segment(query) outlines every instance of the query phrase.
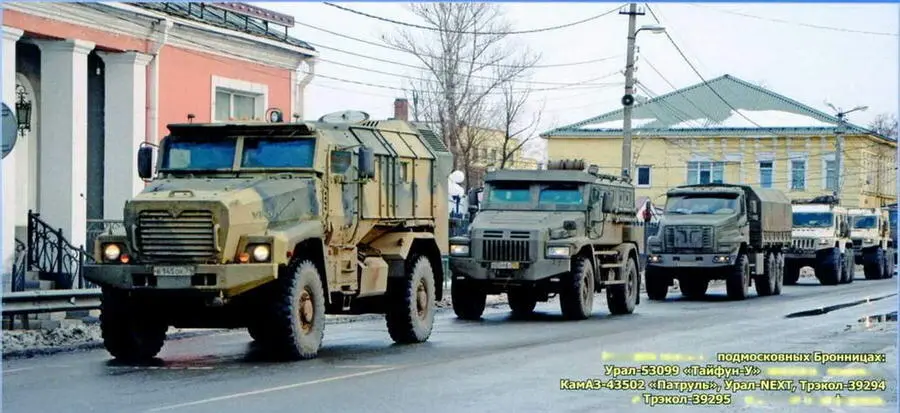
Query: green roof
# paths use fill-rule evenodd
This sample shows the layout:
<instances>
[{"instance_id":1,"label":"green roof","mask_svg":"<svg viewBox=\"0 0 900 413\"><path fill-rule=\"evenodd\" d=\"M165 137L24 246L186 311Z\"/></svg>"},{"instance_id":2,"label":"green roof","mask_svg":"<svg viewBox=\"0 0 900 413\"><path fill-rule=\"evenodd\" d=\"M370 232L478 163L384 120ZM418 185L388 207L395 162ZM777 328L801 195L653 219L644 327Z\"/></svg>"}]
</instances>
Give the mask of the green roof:
<instances>
[{"instance_id":1,"label":"green roof","mask_svg":"<svg viewBox=\"0 0 900 413\"><path fill-rule=\"evenodd\" d=\"M174 16L192 20L202 23L280 42L293 46L304 48L312 51L316 51L311 45L306 42L288 35L285 28L274 24L270 25L263 20L241 15L215 7L215 3L175 2L142 2L126 4L168 14Z\"/></svg>"},{"instance_id":2,"label":"green roof","mask_svg":"<svg viewBox=\"0 0 900 413\"><path fill-rule=\"evenodd\" d=\"M686 137L751 136L783 136L834 133L838 118L761 87L726 74L722 76L635 104L632 111L632 128L634 136L682 136ZM563 137L622 137L623 108L540 134L542 138ZM869 134L888 140L892 140L860 126L847 123L845 132Z\"/></svg>"}]
</instances>

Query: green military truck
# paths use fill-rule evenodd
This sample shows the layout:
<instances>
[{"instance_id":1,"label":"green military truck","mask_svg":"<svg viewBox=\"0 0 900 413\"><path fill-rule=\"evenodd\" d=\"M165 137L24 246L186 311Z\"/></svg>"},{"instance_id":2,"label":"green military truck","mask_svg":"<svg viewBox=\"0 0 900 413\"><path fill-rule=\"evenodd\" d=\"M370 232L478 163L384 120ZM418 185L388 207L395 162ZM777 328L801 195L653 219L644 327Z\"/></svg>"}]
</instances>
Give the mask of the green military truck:
<instances>
[{"instance_id":1,"label":"green military truck","mask_svg":"<svg viewBox=\"0 0 900 413\"><path fill-rule=\"evenodd\" d=\"M350 111L325 116L316 122L272 123L173 124L158 148L157 177L123 207L126 236L104 235L95 240L96 264L85 266L85 278L102 286L101 328L106 349L119 360L152 359L162 348L169 325L181 328L248 328L250 335L271 354L290 359L315 358L322 343L326 314L385 313L388 332L396 343L425 342L431 334L436 300L441 300L448 248L448 179L452 157L434 133L403 121L369 121L366 113ZM154 148L145 146L138 151L138 172L146 181L152 177Z\"/></svg>"},{"instance_id":2,"label":"green military truck","mask_svg":"<svg viewBox=\"0 0 900 413\"><path fill-rule=\"evenodd\" d=\"M652 300L664 300L676 278L683 296L690 298L705 296L710 280L725 280L728 298L740 300L747 298L751 284L755 284L759 296L778 295L782 292L784 259L783 250L791 244L791 202L781 191L740 185L713 183L680 186L668 191L664 213L656 234L648 238L648 253L645 277L647 295Z\"/></svg>"},{"instance_id":3,"label":"green military truck","mask_svg":"<svg viewBox=\"0 0 900 413\"><path fill-rule=\"evenodd\" d=\"M548 301L551 295L559 294L562 314L569 319L586 319L592 314L594 293L606 288L609 311L614 314L631 314L639 302L640 276L639 258L643 242L643 227L635 217L634 186L618 177L600 174L596 165L586 169L583 159L549 162L548 170L501 170L489 172L485 178L484 195L467 235L450 238L451 297L453 308L459 319L474 320L482 316L488 294L507 294L510 308L516 317L532 313L538 301Z\"/></svg>"},{"instance_id":4,"label":"green military truck","mask_svg":"<svg viewBox=\"0 0 900 413\"><path fill-rule=\"evenodd\" d=\"M812 267L816 277L822 285L833 285L851 283L854 279L854 255L852 242L850 238L850 221L847 209L839 205L839 201L835 196L828 195L807 199L793 200L792 211L793 218L792 245L786 252L785 273L785 284L790 285L796 284L799 279L801 268Z\"/></svg>"},{"instance_id":5,"label":"green military truck","mask_svg":"<svg viewBox=\"0 0 900 413\"><path fill-rule=\"evenodd\" d=\"M891 237L891 232L889 214L887 209L877 208L848 209L848 214L850 218L850 237L852 241L856 265L863 265L865 279L878 279L889 278L893 277L896 250Z\"/></svg>"}]
</instances>

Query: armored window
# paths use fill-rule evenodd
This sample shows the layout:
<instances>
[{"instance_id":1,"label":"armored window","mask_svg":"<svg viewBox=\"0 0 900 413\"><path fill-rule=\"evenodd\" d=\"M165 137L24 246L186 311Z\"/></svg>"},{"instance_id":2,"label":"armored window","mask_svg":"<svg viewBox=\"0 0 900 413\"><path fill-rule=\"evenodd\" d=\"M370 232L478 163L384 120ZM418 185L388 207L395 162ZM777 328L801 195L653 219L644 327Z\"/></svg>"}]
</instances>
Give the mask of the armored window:
<instances>
[{"instance_id":1,"label":"armored window","mask_svg":"<svg viewBox=\"0 0 900 413\"><path fill-rule=\"evenodd\" d=\"M399 167L399 181L402 183L406 183L410 182L409 177L409 162L400 162Z\"/></svg>"},{"instance_id":2,"label":"armored window","mask_svg":"<svg viewBox=\"0 0 900 413\"><path fill-rule=\"evenodd\" d=\"M651 184L651 166L637 166L637 186L642 187L649 187Z\"/></svg>"},{"instance_id":3,"label":"armored window","mask_svg":"<svg viewBox=\"0 0 900 413\"><path fill-rule=\"evenodd\" d=\"M244 138L244 150L240 167L249 168L309 168L313 166L315 145L315 140L311 139L251 138Z\"/></svg>"},{"instance_id":4,"label":"armored window","mask_svg":"<svg viewBox=\"0 0 900 413\"><path fill-rule=\"evenodd\" d=\"M791 160L791 190L805 190L806 186L806 160Z\"/></svg>"},{"instance_id":5,"label":"armored window","mask_svg":"<svg viewBox=\"0 0 900 413\"><path fill-rule=\"evenodd\" d=\"M771 188L773 184L773 161L759 161L759 169L760 175L759 182L761 187L766 188Z\"/></svg>"}]
</instances>

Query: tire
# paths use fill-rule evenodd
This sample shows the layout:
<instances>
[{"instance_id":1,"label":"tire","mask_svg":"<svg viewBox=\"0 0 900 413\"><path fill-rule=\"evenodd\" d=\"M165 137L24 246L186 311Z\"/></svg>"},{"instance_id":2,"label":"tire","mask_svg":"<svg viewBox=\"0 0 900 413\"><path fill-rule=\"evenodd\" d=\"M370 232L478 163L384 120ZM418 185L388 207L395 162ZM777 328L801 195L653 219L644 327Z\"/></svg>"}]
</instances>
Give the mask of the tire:
<instances>
[{"instance_id":1,"label":"tire","mask_svg":"<svg viewBox=\"0 0 900 413\"><path fill-rule=\"evenodd\" d=\"M853 282L855 277L855 262L854 251L848 248L845 252L844 260L845 274L843 274L845 284L849 284Z\"/></svg>"},{"instance_id":2,"label":"tire","mask_svg":"<svg viewBox=\"0 0 900 413\"><path fill-rule=\"evenodd\" d=\"M323 341L325 325L325 294L319 270L311 260L294 261L283 271L283 275L273 282L270 301L264 305L264 322L254 327L253 335L259 337L273 352L276 357L291 360L304 360L316 358Z\"/></svg>"},{"instance_id":3,"label":"tire","mask_svg":"<svg viewBox=\"0 0 900 413\"><path fill-rule=\"evenodd\" d=\"M511 288L507 293L508 303L512 313L513 317L524 317L532 314L537 304L537 298L532 290L525 288Z\"/></svg>"},{"instance_id":4,"label":"tire","mask_svg":"<svg viewBox=\"0 0 900 413\"><path fill-rule=\"evenodd\" d=\"M403 278L389 279L387 299L386 323L389 334L395 343L402 344L420 343L427 341L431 334L433 328L435 311L435 279L433 269L427 257L423 255L413 255L408 258L406 272Z\"/></svg>"},{"instance_id":5,"label":"tire","mask_svg":"<svg viewBox=\"0 0 900 413\"><path fill-rule=\"evenodd\" d=\"M777 279L776 266L776 258L774 253L768 252L764 259L764 272L755 276L754 283L758 296L769 296L774 294Z\"/></svg>"},{"instance_id":6,"label":"tire","mask_svg":"<svg viewBox=\"0 0 900 413\"><path fill-rule=\"evenodd\" d=\"M636 262L632 259L628 258L624 271L625 284L621 284L611 285L607 287L607 299L608 309L612 315L617 315L632 314L636 307L640 288L639 284L640 280Z\"/></svg>"},{"instance_id":7,"label":"tire","mask_svg":"<svg viewBox=\"0 0 900 413\"><path fill-rule=\"evenodd\" d=\"M784 260L784 255L780 252L775 252L775 264L776 278L775 287L773 291L773 295L781 295L783 290L785 265Z\"/></svg>"},{"instance_id":8,"label":"tire","mask_svg":"<svg viewBox=\"0 0 900 413\"><path fill-rule=\"evenodd\" d=\"M104 346L115 359L127 362L146 362L154 359L163 347L168 326L165 322L152 316L152 311L145 311L135 304L125 291L102 287L100 324Z\"/></svg>"},{"instance_id":9,"label":"tire","mask_svg":"<svg viewBox=\"0 0 900 413\"><path fill-rule=\"evenodd\" d=\"M679 279L679 286L682 296L689 299L703 298L706 294L710 281L704 278L686 277Z\"/></svg>"},{"instance_id":10,"label":"tire","mask_svg":"<svg viewBox=\"0 0 900 413\"><path fill-rule=\"evenodd\" d=\"M864 273L866 279L871 280L881 279L884 272L884 249L878 248L875 253L874 256L864 257Z\"/></svg>"},{"instance_id":11,"label":"tire","mask_svg":"<svg viewBox=\"0 0 900 413\"><path fill-rule=\"evenodd\" d=\"M827 250L817 252L817 260L815 268L815 277L819 280L821 285L838 285L841 272L842 258L838 248L834 247Z\"/></svg>"},{"instance_id":12,"label":"tire","mask_svg":"<svg viewBox=\"0 0 900 413\"><path fill-rule=\"evenodd\" d=\"M783 258L784 263L783 270L783 285L796 285L800 277L800 272L803 267L795 263L789 263Z\"/></svg>"},{"instance_id":13,"label":"tire","mask_svg":"<svg viewBox=\"0 0 900 413\"><path fill-rule=\"evenodd\" d=\"M645 276L646 294L649 299L655 301L663 301L665 300L669 290L668 280L662 275L662 271L658 269L648 267L645 271Z\"/></svg>"},{"instance_id":14,"label":"tire","mask_svg":"<svg viewBox=\"0 0 900 413\"><path fill-rule=\"evenodd\" d=\"M738 257L736 264L731 269L731 271L726 281L726 286L727 296L733 300L742 300L746 299L749 293L750 270L748 257L745 254L741 253Z\"/></svg>"},{"instance_id":15,"label":"tire","mask_svg":"<svg viewBox=\"0 0 900 413\"><path fill-rule=\"evenodd\" d=\"M886 274L885 278L889 279L893 278L896 267L896 252L889 250L886 256Z\"/></svg>"},{"instance_id":16,"label":"tire","mask_svg":"<svg viewBox=\"0 0 900 413\"><path fill-rule=\"evenodd\" d=\"M560 308L563 315L566 319L573 320L584 320L591 316L593 309L593 301L595 290L595 286L594 273L591 262L588 258L578 256L573 259L572 270L562 278L559 296L560 298Z\"/></svg>"},{"instance_id":17,"label":"tire","mask_svg":"<svg viewBox=\"0 0 900 413\"><path fill-rule=\"evenodd\" d=\"M464 279L460 280L455 275L451 281L451 301L454 312L459 319L468 320L479 320L484 312L486 303L486 295L483 291L479 289L468 280Z\"/></svg>"}]
</instances>

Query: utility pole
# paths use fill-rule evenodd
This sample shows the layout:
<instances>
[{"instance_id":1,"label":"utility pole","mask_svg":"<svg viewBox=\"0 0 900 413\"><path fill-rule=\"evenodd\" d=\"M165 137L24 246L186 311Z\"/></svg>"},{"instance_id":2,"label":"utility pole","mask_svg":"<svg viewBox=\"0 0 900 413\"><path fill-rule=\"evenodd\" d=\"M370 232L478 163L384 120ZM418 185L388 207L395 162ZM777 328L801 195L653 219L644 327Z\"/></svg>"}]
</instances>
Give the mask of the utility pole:
<instances>
[{"instance_id":1,"label":"utility pole","mask_svg":"<svg viewBox=\"0 0 900 413\"><path fill-rule=\"evenodd\" d=\"M834 193L835 198L840 199L843 180L842 178L843 144L843 131L845 120L845 113L841 112L837 113L838 123L835 132L835 167L836 181Z\"/></svg>"},{"instance_id":2,"label":"utility pole","mask_svg":"<svg viewBox=\"0 0 900 413\"><path fill-rule=\"evenodd\" d=\"M628 11L620 10L619 15L629 15L627 43L627 48L625 78L625 93L622 98L623 110L623 133L622 156L622 176L629 181L631 180L632 146L632 106L635 100L633 95L634 91L635 40L637 32L636 27L636 16L645 14L644 10L638 11L636 3L630 3Z\"/></svg>"}]
</instances>

